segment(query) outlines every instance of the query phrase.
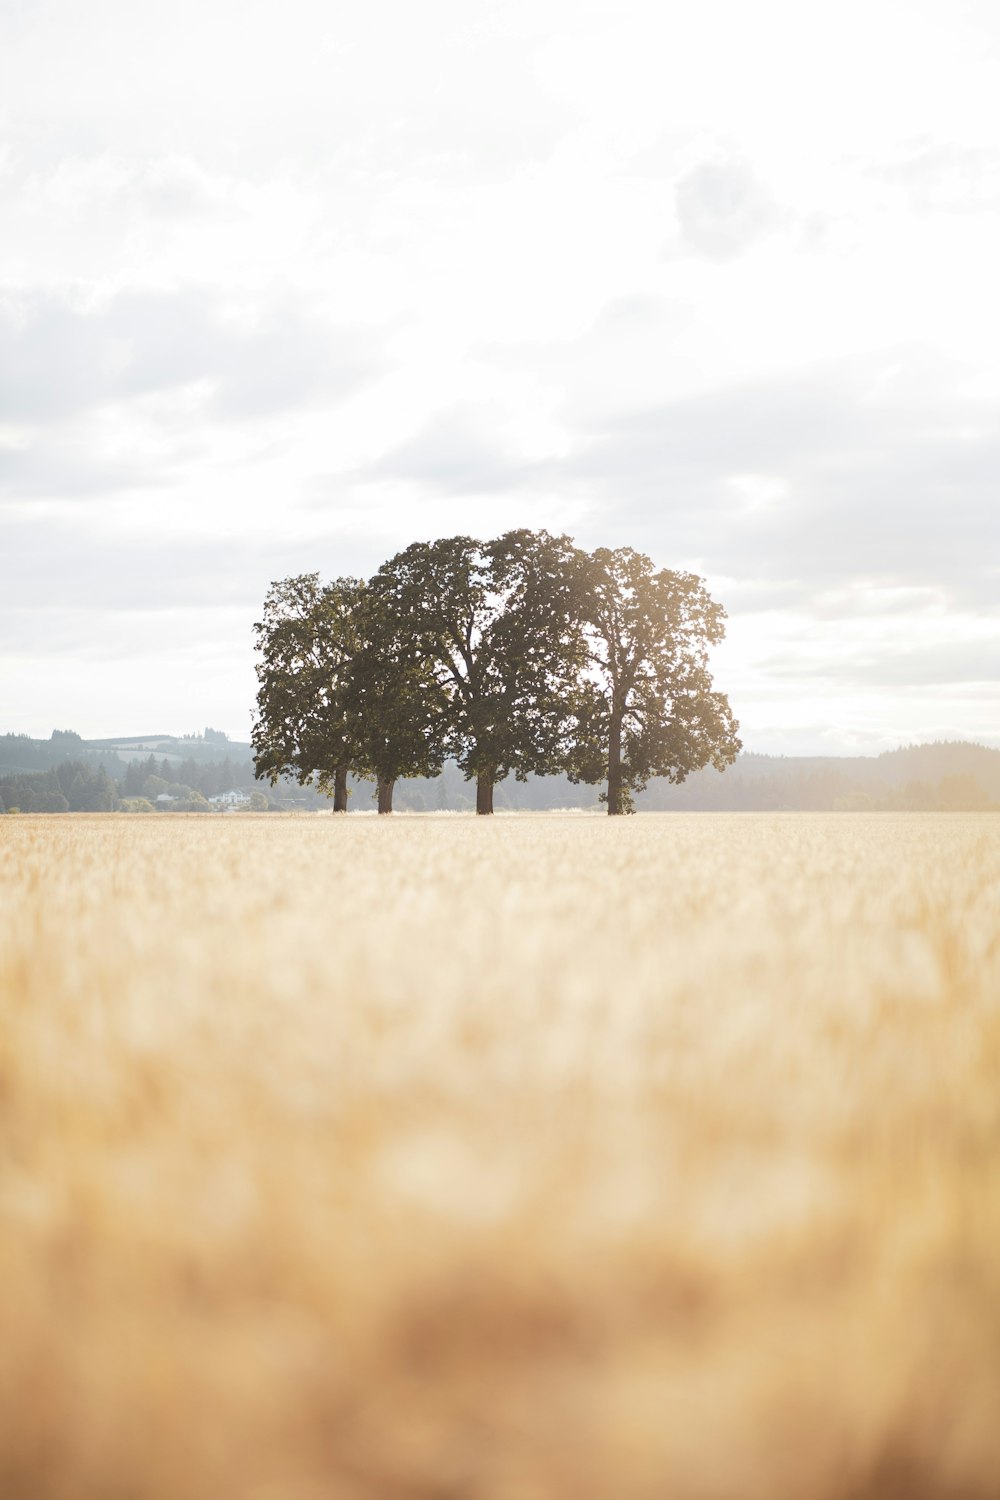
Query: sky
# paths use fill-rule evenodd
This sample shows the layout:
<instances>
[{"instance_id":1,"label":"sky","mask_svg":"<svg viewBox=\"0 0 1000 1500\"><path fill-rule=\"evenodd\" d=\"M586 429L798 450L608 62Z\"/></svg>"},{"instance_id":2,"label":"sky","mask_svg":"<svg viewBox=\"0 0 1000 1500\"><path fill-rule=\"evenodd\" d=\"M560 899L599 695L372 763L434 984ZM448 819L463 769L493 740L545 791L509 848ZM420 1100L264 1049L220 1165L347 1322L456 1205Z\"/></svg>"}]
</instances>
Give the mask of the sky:
<instances>
[{"instance_id":1,"label":"sky","mask_svg":"<svg viewBox=\"0 0 1000 1500\"><path fill-rule=\"evenodd\" d=\"M727 639L713 658L749 749L786 754L857 754L946 737L1000 744L1000 8L988 0L485 0L287 0L281 7L252 0L0 0L0 729L45 736L58 726L90 736L220 729L246 740L256 691L252 629L270 581L293 574L366 575L410 541L545 526L589 547L634 545L660 566L698 571L729 613Z\"/></svg>"}]
</instances>

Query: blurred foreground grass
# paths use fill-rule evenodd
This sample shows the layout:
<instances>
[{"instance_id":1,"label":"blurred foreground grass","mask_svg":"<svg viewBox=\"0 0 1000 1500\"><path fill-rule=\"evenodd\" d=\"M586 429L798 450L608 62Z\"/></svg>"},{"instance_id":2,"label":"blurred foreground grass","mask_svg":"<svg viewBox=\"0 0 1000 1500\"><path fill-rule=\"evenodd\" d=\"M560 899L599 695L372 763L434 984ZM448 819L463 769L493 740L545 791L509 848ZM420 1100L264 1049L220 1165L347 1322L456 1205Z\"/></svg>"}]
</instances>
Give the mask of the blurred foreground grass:
<instances>
[{"instance_id":1,"label":"blurred foreground grass","mask_svg":"<svg viewBox=\"0 0 1000 1500\"><path fill-rule=\"evenodd\" d=\"M1000 818L968 816L672 816L631 818L7 818L0 826L0 1497L13 1500L789 1500L992 1497L1000 1494Z\"/></svg>"}]
</instances>

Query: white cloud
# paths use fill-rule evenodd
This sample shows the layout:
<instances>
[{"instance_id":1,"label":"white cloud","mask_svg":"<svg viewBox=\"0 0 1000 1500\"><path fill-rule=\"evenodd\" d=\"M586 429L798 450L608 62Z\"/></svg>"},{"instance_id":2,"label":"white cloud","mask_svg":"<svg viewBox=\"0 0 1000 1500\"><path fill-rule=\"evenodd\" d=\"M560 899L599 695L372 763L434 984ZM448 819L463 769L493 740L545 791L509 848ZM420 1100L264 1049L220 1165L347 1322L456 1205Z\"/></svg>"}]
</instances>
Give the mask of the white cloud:
<instances>
[{"instance_id":1,"label":"white cloud","mask_svg":"<svg viewBox=\"0 0 1000 1500\"><path fill-rule=\"evenodd\" d=\"M668 0L374 0L364 6L301 0L279 11L258 1L145 0L0 0L0 545L7 612L0 621L0 693L13 727L49 728L78 703L81 728L119 727L118 675L131 653L138 673L155 661L160 724L218 717L186 706L210 681L245 730L252 602L282 570L364 571L417 535L549 523L588 541L634 542L665 564L702 566L731 605L731 635L720 660L753 743L848 746L929 731L986 733L996 702L982 682L995 638L1000 304L993 291L1000 252L1000 12L986 0L848 0L826 11L785 0ZM153 622L171 616L172 650L152 656ZM81 675L73 634L90 643Z\"/></svg>"},{"instance_id":2,"label":"white cloud","mask_svg":"<svg viewBox=\"0 0 1000 1500\"><path fill-rule=\"evenodd\" d=\"M689 247L712 258L727 259L738 254L775 229L781 222L781 213L771 194L757 179L748 163L732 157L722 157L700 163L681 177L675 185L675 201L682 242Z\"/></svg>"},{"instance_id":3,"label":"white cloud","mask_svg":"<svg viewBox=\"0 0 1000 1500\"><path fill-rule=\"evenodd\" d=\"M317 400L343 400L384 366L377 333L333 326L296 296L273 296L262 305L240 306L217 291L189 287L171 292L122 292L102 306L86 308L50 295L0 301L0 408L6 421L33 425L63 418L102 403L127 401L161 392L199 386L217 418L259 417L306 406Z\"/></svg>"}]
</instances>

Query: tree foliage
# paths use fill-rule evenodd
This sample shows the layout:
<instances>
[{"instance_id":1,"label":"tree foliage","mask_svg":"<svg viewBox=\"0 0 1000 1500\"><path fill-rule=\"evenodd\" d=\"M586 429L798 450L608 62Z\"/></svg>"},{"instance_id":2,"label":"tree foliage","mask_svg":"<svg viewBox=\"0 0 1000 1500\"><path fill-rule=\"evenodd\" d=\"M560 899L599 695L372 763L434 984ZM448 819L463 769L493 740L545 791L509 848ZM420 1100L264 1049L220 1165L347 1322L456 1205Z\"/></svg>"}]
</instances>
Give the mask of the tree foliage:
<instances>
[{"instance_id":1,"label":"tree foliage","mask_svg":"<svg viewBox=\"0 0 1000 1500\"><path fill-rule=\"evenodd\" d=\"M16 807L25 812L47 813L72 811L107 812L115 810L119 804L117 785L101 765L96 769L80 761L67 761L46 772L0 775L0 811Z\"/></svg>"},{"instance_id":2,"label":"tree foliage","mask_svg":"<svg viewBox=\"0 0 1000 1500\"><path fill-rule=\"evenodd\" d=\"M378 782L381 810L391 807L391 787L400 776L436 775L443 761L443 699L427 667L401 646L398 623L361 579L343 578L322 586L317 574L306 574L273 583L265 600L264 617L255 627L259 655L257 712L252 735L257 776L267 776L273 785L283 776L293 775L301 784L314 783L334 796L335 811L346 810L348 770Z\"/></svg>"},{"instance_id":3,"label":"tree foliage","mask_svg":"<svg viewBox=\"0 0 1000 1500\"><path fill-rule=\"evenodd\" d=\"M581 638L574 608L573 548L568 538L519 529L487 543L464 535L427 543L415 543L385 563L372 579L371 589L386 617L395 620L402 651L416 667L429 673L445 702L445 747L469 778L478 781L477 809L491 812L493 784L510 773L522 779L532 772L543 774L558 767L569 727L566 702L580 664Z\"/></svg>"},{"instance_id":4,"label":"tree foliage","mask_svg":"<svg viewBox=\"0 0 1000 1500\"><path fill-rule=\"evenodd\" d=\"M680 783L692 771L711 764L720 770L735 760L741 746L726 695L714 690L708 664L708 648L723 639L725 613L695 574L655 569L647 556L630 548L601 549L580 558L581 584L579 595L586 645L587 668L576 691L577 732L567 766L573 780L606 783L609 814L632 811L632 793L643 790L652 776Z\"/></svg>"},{"instance_id":5,"label":"tree foliage","mask_svg":"<svg viewBox=\"0 0 1000 1500\"><path fill-rule=\"evenodd\" d=\"M346 769L357 756L347 698L347 679L361 644L356 619L363 581L344 577L322 586L316 572L275 581L266 595L262 620L253 625L259 659L256 669L259 685L252 738L256 774L274 784L283 776L294 776L302 785L315 779L346 782Z\"/></svg>"},{"instance_id":6,"label":"tree foliage","mask_svg":"<svg viewBox=\"0 0 1000 1500\"><path fill-rule=\"evenodd\" d=\"M344 700L353 738L352 768L356 774L376 782L380 812L391 810L392 788L399 777L438 776L446 754L447 699L427 662L409 649L409 641L398 620L375 589L365 589L357 612L358 650L344 681Z\"/></svg>"},{"instance_id":7,"label":"tree foliage","mask_svg":"<svg viewBox=\"0 0 1000 1500\"><path fill-rule=\"evenodd\" d=\"M519 529L487 542L463 535L413 544L384 563L369 582L344 577L324 586L314 573L272 583L256 633L259 689L253 736L256 774L276 782L287 775L334 792L336 809L346 807L347 770L378 782L379 811L391 810L392 786L399 777L436 775L448 755L477 786L477 812L492 813L494 784L512 773L518 779L566 770L578 782L608 781L608 812L622 813L653 775L680 782L694 768L729 765L741 748L725 694L713 690L707 652L723 635L724 612L694 574L654 569L648 557L629 548L582 553L567 537Z\"/></svg>"}]
</instances>

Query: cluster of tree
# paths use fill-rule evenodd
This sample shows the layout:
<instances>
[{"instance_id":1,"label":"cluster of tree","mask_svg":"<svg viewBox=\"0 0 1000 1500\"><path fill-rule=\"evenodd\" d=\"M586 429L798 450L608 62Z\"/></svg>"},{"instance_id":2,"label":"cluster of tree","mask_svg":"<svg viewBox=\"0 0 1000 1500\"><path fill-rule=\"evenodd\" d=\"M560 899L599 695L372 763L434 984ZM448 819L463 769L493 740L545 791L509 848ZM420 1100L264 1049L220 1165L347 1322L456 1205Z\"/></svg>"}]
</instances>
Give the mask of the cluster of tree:
<instances>
[{"instance_id":1,"label":"cluster of tree","mask_svg":"<svg viewBox=\"0 0 1000 1500\"><path fill-rule=\"evenodd\" d=\"M1000 802L1000 749L972 742L943 740L929 743L909 745L883 752L874 759L873 766L876 776L887 781L894 788L917 782L935 782L959 776L973 778L992 801Z\"/></svg>"},{"instance_id":2,"label":"cluster of tree","mask_svg":"<svg viewBox=\"0 0 1000 1500\"><path fill-rule=\"evenodd\" d=\"M177 764L166 757L160 762L151 754L145 761L131 760L120 778L113 777L102 764L97 766L82 760L64 761L48 771L13 772L0 769L0 811L44 812L91 811L155 811L159 797L171 799L164 805L173 811L210 811L210 798L228 790L254 787L252 765L224 760L216 764L200 765L192 760ZM251 793L261 809L281 803L258 792Z\"/></svg>"},{"instance_id":3,"label":"cluster of tree","mask_svg":"<svg viewBox=\"0 0 1000 1500\"><path fill-rule=\"evenodd\" d=\"M168 791L170 787L179 787L182 794L196 794L205 800L230 790L253 785L253 772L250 763L234 763L228 756L218 762L199 762L190 756L182 761L165 757L160 761L151 753L145 760L131 760L126 767L121 785L122 795L126 797L144 796L149 798Z\"/></svg>"},{"instance_id":4,"label":"cluster of tree","mask_svg":"<svg viewBox=\"0 0 1000 1500\"><path fill-rule=\"evenodd\" d=\"M65 761L53 769L44 772L13 774L5 772L0 775L0 812L18 810L23 812L112 811L119 805L118 787L102 766L95 769L83 761Z\"/></svg>"},{"instance_id":5,"label":"cluster of tree","mask_svg":"<svg viewBox=\"0 0 1000 1500\"><path fill-rule=\"evenodd\" d=\"M139 811L207 812L215 810L210 800L230 791L246 791L252 810L317 809L326 805L325 796L286 780L266 794L259 789L250 758L207 761L156 755L132 759L123 767L119 761L109 772L103 754L74 734L56 731L93 754L62 761L44 771L23 768L48 759L51 741L34 741L25 736L0 736L0 752L11 746L16 759L13 766L0 761L0 812Z\"/></svg>"},{"instance_id":6,"label":"cluster of tree","mask_svg":"<svg viewBox=\"0 0 1000 1500\"><path fill-rule=\"evenodd\" d=\"M492 813L495 785L506 777L563 773L574 783L603 784L609 814L622 814L654 775L678 783L698 767L731 765L741 747L727 697L713 688L707 651L724 636L724 612L693 573L656 569L648 557L629 548L583 552L566 537L518 529L486 543L463 535L412 545L383 564L371 579L341 578L325 584L313 573L273 582L255 628L259 690L252 738L256 774L272 783L289 776L333 794L335 811L346 810L349 772L377 782L379 812L389 812L398 778L437 776L449 755L476 786L476 812Z\"/></svg>"}]
</instances>

